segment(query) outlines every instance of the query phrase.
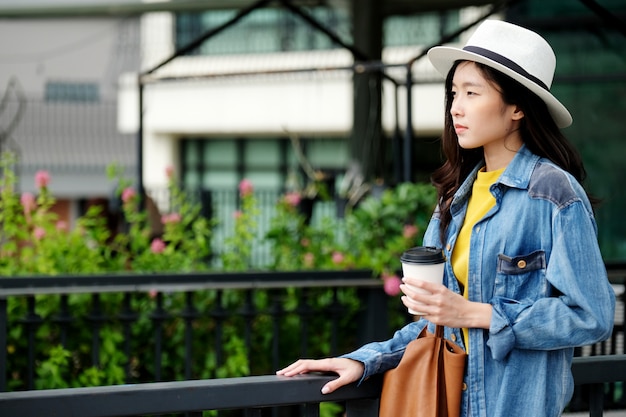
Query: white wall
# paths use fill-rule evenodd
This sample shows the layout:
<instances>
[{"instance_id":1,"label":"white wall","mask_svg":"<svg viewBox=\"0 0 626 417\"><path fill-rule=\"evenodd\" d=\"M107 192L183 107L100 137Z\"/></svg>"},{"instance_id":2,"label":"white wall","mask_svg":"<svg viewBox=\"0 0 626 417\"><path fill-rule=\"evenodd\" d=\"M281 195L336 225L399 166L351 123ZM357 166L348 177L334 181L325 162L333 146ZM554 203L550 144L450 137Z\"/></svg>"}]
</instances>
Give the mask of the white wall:
<instances>
[{"instance_id":1,"label":"white wall","mask_svg":"<svg viewBox=\"0 0 626 417\"><path fill-rule=\"evenodd\" d=\"M162 174L164 167L178 163L172 150L176 147L176 139L182 136L216 137L267 135L283 136L286 131L304 134L333 135L348 135L352 128L353 106L351 73L343 73L324 77L294 75L290 76L278 76L223 78L194 81L172 81L146 85L144 96L144 175L146 187L161 187L165 185L165 178ZM413 126L416 134L436 134L443 124L443 84L425 84L413 87ZM137 132L138 124L138 106L135 74L129 74L121 79L119 99L119 129L125 133ZM383 94L383 127L388 133L394 130L396 117L395 90L390 82L385 82ZM399 88L399 122L402 129L406 126L406 88Z\"/></svg>"}]
</instances>

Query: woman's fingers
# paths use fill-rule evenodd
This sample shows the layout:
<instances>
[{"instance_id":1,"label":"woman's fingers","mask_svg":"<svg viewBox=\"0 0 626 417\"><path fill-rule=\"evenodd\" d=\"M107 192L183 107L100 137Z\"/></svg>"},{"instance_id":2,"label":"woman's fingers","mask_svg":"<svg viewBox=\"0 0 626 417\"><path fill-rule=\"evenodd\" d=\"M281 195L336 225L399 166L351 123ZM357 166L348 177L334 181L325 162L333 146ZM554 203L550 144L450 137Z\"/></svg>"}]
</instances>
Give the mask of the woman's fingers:
<instances>
[{"instance_id":1,"label":"woman's fingers","mask_svg":"<svg viewBox=\"0 0 626 417\"><path fill-rule=\"evenodd\" d=\"M277 375L288 376L292 376L312 372L333 372L339 375L337 378L327 383L322 389L322 393L326 394L334 391L340 387L356 381L362 377L364 370L364 366L361 362L345 358L326 358L328 359L311 360L303 359L299 360L288 366L276 372Z\"/></svg>"},{"instance_id":2,"label":"woman's fingers","mask_svg":"<svg viewBox=\"0 0 626 417\"><path fill-rule=\"evenodd\" d=\"M362 362L344 358L335 358L330 361L335 361L335 368L334 372L338 373L339 377L336 379L329 382L323 387L321 393L326 394L330 393L343 386L358 381L363 376L364 370L364 366Z\"/></svg>"},{"instance_id":3,"label":"woman's fingers","mask_svg":"<svg viewBox=\"0 0 626 417\"><path fill-rule=\"evenodd\" d=\"M464 322L464 318L460 311L464 306L466 301L462 296L451 291L443 285L418 280L411 278L404 278L405 283L400 286L401 291L405 294L401 298L403 304L410 310L418 311L430 321L434 323L451 327L466 327L469 325Z\"/></svg>"},{"instance_id":4,"label":"woman's fingers","mask_svg":"<svg viewBox=\"0 0 626 417\"><path fill-rule=\"evenodd\" d=\"M347 377L340 377L338 378L333 380L327 383L321 390L322 394L327 394L331 393L337 389L352 382L354 382L355 381Z\"/></svg>"},{"instance_id":5,"label":"woman's fingers","mask_svg":"<svg viewBox=\"0 0 626 417\"><path fill-rule=\"evenodd\" d=\"M276 372L277 375L292 376L304 373L313 372L318 372L333 371L331 364L330 359L323 359L315 360L305 359L301 359L284 368Z\"/></svg>"},{"instance_id":6,"label":"woman's fingers","mask_svg":"<svg viewBox=\"0 0 626 417\"><path fill-rule=\"evenodd\" d=\"M313 371L310 362L316 362L312 360L305 360L301 359L288 366L276 372L277 375L292 376L299 374L308 372Z\"/></svg>"}]
</instances>

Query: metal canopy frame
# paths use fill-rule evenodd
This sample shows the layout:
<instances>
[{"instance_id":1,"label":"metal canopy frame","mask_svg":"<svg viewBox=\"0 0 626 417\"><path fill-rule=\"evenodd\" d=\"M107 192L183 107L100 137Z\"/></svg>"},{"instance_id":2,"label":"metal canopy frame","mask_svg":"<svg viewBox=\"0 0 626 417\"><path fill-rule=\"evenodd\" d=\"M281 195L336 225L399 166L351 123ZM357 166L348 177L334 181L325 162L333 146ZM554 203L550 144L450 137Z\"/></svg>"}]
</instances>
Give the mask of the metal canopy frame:
<instances>
[{"instance_id":1,"label":"metal canopy frame","mask_svg":"<svg viewBox=\"0 0 626 417\"><path fill-rule=\"evenodd\" d=\"M3 0L0 4L0 18L40 18L63 17L112 16L124 16L137 15L148 12L177 12L228 9L242 9L249 6L251 0L185 0L163 1L125 0L67 0L63 2L56 2L49 0ZM465 0L381 0L381 7L383 15L408 14L430 11L455 9L461 7L491 4L493 0L473 0L469 2ZM328 5L326 4L344 6L352 0L294 0L294 4L305 6Z\"/></svg>"}]
</instances>

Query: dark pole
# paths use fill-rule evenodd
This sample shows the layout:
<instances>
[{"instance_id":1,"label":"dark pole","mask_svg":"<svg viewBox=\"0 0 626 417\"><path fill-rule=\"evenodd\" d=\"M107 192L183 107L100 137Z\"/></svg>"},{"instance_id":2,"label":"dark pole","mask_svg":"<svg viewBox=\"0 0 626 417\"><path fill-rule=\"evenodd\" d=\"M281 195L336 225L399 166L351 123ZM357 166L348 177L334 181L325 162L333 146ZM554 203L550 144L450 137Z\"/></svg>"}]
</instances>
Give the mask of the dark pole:
<instances>
[{"instance_id":1,"label":"dark pole","mask_svg":"<svg viewBox=\"0 0 626 417\"><path fill-rule=\"evenodd\" d=\"M353 127L349 142L350 163L357 163L366 182L370 182L375 179L383 176L385 142L383 136L381 116L382 98L382 75L385 71L363 71L358 65L362 62L380 61L382 56L382 27L381 0L352 0L353 35L356 50L366 53L365 60L355 55L355 70L353 74Z\"/></svg>"},{"instance_id":2,"label":"dark pole","mask_svg":"<svg viewBox=\"0 0 626 417\"><path fill-rule=\"evenodd\" d=\"M143 142L144 120L144 86L141 75L138 76L138 115L139 119L138 123L137 142L137 188L140 199L140 204L144 204L144 193L145 193L143 181Z\"/></svg>"},{"instance_id":3,"label":"dark pole","mask_svg":"<svg viewBox=\"0 0 626 417\"><path fill-rule=\"evenodd\" d=\"M6 296L5 297L0 298L0 364L7 364L7 359L8 317L8 312L7 307L8 305ZM6 380L7 373L4 368L0 374L0 392L5 392L7 389L7 378Z\"/></svg>"},{"instance_id":4,"label":"dark pole","mask_svg":"<svg viewBox=\"0 0 626 417\"><path fill-rule=\"evenodd\" d=\"M407 103L405 136L403 146L403 182L410 182L412 179L412 164L413 142L413 132L412 109L412 88L413 84L412 73L412 63L415 61L411 61L406 68L407 73L406 76L406 97Z\"/></svg>"},{"instance_id":5,"label":"dark pole","mask_svg":"<svg viewBox=\"0 0 626 417\"><path fill-rule=\"evenodd\" d=\"M402 135L399 118L400 106L400 100L399 95L400 85L396 82L394 85L395 99L394 97L395 105L395 125L392 143L392 146L394 183L398 183L402 182L403 168Z\"/></svg>"}]
</instances>

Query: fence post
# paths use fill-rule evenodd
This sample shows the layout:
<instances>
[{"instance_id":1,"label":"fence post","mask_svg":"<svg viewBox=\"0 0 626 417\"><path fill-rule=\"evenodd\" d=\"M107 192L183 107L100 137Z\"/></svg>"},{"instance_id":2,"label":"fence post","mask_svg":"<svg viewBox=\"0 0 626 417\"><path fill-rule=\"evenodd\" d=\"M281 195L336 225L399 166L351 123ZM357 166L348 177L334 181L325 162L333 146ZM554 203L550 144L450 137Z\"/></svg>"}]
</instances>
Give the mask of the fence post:
<instances>
[{"instance_id":1,"label":"fence post","mask_svg":"<svg viewBox=\"0 0 626 417\"><path fill-rule=\"evenodd\" d=\"M388 310L387 301L388 303L388 297L381 287L370 287L368 288L363 288L359 290L359 298L363 304L363 311L360 316L362 321L358 331L358 342L361 345L374 341L385 340L389 338L388 329L389 325Z\"/></svg>"},{"instance_id":2,"label":"fence post","mask_svg":"<svg viewBox=\"0 0 626 417\"><path fill-rule=\"evenodd\" d=\"M6 378L8 369L5 369L8 367L7 356L7 347L8 329L7 322L8 318L7 311L7 298L0 298L0 365L5 365L0 367L0 392L5 392L7 389Z\"/></svg>"},{"instance_id":3,"label":"fence post","mask_svg":"<svg viewBox=\"0 0 626 417\"><path fill-rule=\"evenodd\" d=\"M604 395L604 383L596 383L589 385L589 405L590 417L603 417Z\"/></svg>"},{"instance_id":4,"label":"fence post","mask_svg":"<svg viewBox=\"0 0 626 417\"><path fill-rule=\"evenodd\" d=\"M378 417L379 407L379 399L377 398L374 399L368 398L364 399L356 400L351 400L346 402L346 417Z\"/></svg>"}]
</instances>

